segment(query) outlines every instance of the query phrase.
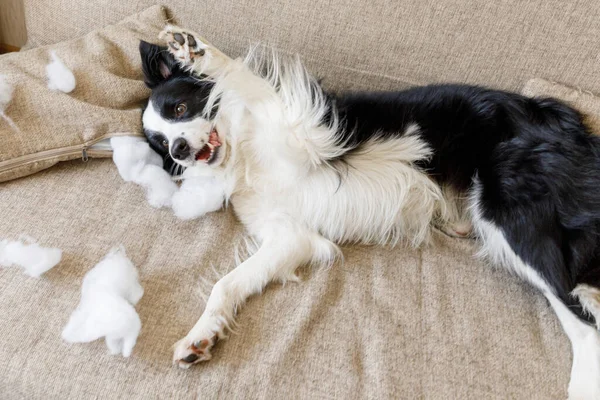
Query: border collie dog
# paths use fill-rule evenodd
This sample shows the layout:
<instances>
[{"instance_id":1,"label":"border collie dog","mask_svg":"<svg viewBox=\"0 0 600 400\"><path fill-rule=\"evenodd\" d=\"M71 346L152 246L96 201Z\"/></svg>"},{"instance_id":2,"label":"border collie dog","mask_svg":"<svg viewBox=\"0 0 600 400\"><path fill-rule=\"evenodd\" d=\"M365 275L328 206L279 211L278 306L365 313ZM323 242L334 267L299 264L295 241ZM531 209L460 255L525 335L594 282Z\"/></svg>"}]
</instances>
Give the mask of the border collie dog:
<instances>
[{"instance_id":1,"label":"border collie dog","mask_svg":"<svg viewBox=\"0 0 600 400\"><path fill-rule=\"evenodd\" d=\"M326 92L297 59L283 59L275 54L251 50L245 60L232 60L195 33L168 25L161 35L167 47L141 42L140 49L146 84L153 90L143 117L144 132L154 149L181 166L220 179L226 189L226 199L257 245L257 251L214 285L204 312L189 334L175 345L174 360L182 368L211 358L211 347L224 336L237 308L250 296L261 292L270 281L298 280L294 271L305 263L330 263L339 255L338 243L407 243L415 247L427 241L433 226L456 236L474 235L481 243L481 255L504 266L539 289L553 307L573 345L574 359L569 391L571 398L600 398L600 336L596 328L600 321L600 138L592 135L578 112L554 99L532 99L511 93L464 85L441 85L416 88L405 91L339 94Z\"/></svg>"}]
</instances>

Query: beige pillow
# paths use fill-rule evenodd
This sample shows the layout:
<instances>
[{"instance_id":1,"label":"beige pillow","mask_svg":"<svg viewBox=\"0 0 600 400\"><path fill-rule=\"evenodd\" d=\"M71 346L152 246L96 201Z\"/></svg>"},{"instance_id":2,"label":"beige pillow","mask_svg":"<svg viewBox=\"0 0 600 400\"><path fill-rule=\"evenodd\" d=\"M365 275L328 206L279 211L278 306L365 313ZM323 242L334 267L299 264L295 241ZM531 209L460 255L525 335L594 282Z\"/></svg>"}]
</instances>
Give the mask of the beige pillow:
<instances>
[{"instance_id":1,"label":"beige pillow","mask_svg":"<svg viewBox=\"0 0 600 400\"><path fill-rule=\"evenodd\" d=\"M564 101L585 115L587 124L595 133L600 134L600 97L595 96L593 93L579 89L572 88L564 85L539 78L535 78L528 81L522 90L522 94L529 97L552 97Z\"/></svg>"},{"instance_id":2,"label":"beige pillow","mask_svg":"<svg viewBox=\"0 0 600 400\"><path fill-rule=\"evenodd\" d=\"M117 135L141 134L141 105L151 92L144 85L138 48L140 40L155 41L167 18L165 8L154 6L115 25L92 32L84 37L48 46L6 55L0 57L0 72L14 88L12 99L4 113L13 120L19 131L13 129L8 123L0 118L0 182L24 176L49 167L60 161L91 157L109 157L111 153L108 147L97 146L97 143ZM46 70L52 49L75 75L76 87L70 94L48 89Z\"/></svg>"}]
</instances>

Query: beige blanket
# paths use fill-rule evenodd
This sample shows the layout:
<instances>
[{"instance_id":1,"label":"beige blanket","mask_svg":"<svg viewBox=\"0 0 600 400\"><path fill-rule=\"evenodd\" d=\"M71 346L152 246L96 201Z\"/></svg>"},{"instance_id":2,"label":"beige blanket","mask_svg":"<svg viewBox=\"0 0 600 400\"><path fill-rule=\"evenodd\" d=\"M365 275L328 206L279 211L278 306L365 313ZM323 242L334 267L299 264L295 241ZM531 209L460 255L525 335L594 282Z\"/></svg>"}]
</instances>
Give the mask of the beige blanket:
<instances>
[{"instance_id":1,"label":"beige blanket","mask_svg":"<svg viewBox=\"0 0 600 400\"><path fill-rule=\"evenodd\" d=\"M16 268L0 268L0 399L131 398L284 398L539 399L564 399L569 376L570 348L553 313L539 294L517 279L472 259L472 242L436 235L436 247L415 251L403 247L345 247L346 261L325 270L305 271L305 283L270 286L262 296L253 298L240 311L238 333L216 347L214 359L184 372L171 365L171 344L186 334L203 310L201 276L210 279L232 267L233 247L242 231L230 212L222 211L188 223L176 219L170 211L149 208L141 188L123 182L110 160L92 160L85 165L79 161L67 162L33 176L1 184L0 195L1 237L14 238L25 232L44 244L64 249L63 262L38 280L27 277ZM103 342L81 345L66 345L59 336L79 298L82 277L113 245L122 243L140 271L145 294L137 307L144 327L130 360L109 355Z\"/></svg>"}]
</instances>

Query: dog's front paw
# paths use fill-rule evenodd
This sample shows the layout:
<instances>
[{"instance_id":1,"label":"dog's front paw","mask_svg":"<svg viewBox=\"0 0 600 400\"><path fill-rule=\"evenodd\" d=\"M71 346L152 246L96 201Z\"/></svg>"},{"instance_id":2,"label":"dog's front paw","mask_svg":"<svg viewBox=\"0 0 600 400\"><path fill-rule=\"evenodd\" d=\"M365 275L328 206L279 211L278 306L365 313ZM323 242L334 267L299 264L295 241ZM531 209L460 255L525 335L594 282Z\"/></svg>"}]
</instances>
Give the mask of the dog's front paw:
<instances>
[{"instance_id":1,"label":"dog's front paw","mask_svg":"<svg viewBox=\"0 0 600 400\"><path fill-rule=\"evenodd\" d=\"M212 357L211 350L218 339L218 335L215 334L214 336L201 339L191 339L186 337L177 342L174 347L175 347L173 359L173 363L178 365L180 368L187 369L194 364L204 361L209 361Z\"/></svg>"},{"instance_id":2,"label":"dog's front paw","mask_svg":"<svg viewBox=\"0 0 600 400\"><path fill-rule=\"evenodd\" d=\"M182 64L186 66L192 66L195 60L205 55L206 51L209 46L201 40L199 35L193 32L169 25L160 33L159 38L166 41L169 48L169 52Z\"/></svg>"},{"instance_id":3,"label":"dog's front paw","mask_svg":"<svg viewBox=\"0 0 600 400\"><path fill-rule=\"evenodd\" d=\"M195 74L212 76L219 72L232 60L213 46L199 35L194 32L169 25L160 33L159 38L165 41L168 46L168 50L183 67L191 69Z\"/></svg>"}]
</instances>

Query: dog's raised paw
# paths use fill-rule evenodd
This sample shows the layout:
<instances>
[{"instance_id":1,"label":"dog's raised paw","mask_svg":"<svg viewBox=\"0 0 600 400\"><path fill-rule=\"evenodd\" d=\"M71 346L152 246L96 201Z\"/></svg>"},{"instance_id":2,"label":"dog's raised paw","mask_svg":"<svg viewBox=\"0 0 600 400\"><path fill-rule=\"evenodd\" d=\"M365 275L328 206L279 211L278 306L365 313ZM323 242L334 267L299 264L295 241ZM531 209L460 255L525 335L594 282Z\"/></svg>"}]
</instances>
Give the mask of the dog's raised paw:
<instances>
[{"instance_id":1,"label":"dog's raised paw","mask_svg":"<svg viewBox=\"0 0 600 400\"><path fill-rule=\"evenodd\" d=\"M199 35L193 32L169 25L160 33L159 38L163 40L167 43L169 52L181 63L188 66L193 65L195 60L205 55L208 45L204 43L199 39Z\"/></svg>"},{"instance_id":2,"label":"dog's raised paw","mask_svg":"<svg viewBox=\"0 0 600 400\"><path fill-rule=\"evenodd\" d=\"M187 369L197 363L210 360L212 357L211 350L218 338L216 335L210 338L207 338L196 341L185 338L176 343L174 352L173 363L178 365L181 369Z\"/></svg>"}]
</instances>

